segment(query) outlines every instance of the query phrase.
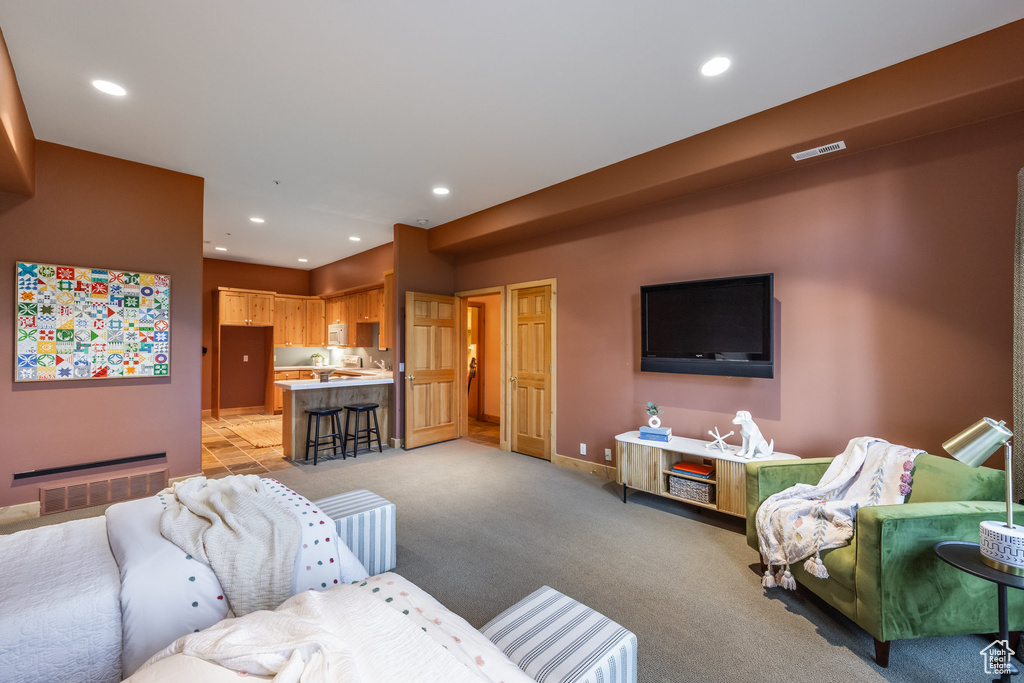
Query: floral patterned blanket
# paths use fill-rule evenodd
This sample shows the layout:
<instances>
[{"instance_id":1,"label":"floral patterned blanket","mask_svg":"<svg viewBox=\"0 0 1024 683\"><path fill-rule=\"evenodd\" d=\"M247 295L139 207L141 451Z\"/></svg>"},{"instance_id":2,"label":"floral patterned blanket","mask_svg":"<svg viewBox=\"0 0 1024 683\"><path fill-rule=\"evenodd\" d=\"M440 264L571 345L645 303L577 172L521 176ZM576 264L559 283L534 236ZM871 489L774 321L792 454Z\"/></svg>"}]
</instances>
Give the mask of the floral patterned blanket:
<instances>
[{"instance_id":1,"label":"floral patterned blanket","mask_svg":"<svg viewBox=\"0 0 1024 683\"><path fill-rule=\"evenodd\" d=\"M853 534L856 511L860 506L901 504L910 492L914 459L923 451L891 444L881 439L869 437L851 439L844 453L836 457L817 484L797 484L766 499L757 510L755 521L761 555L767 569L761 584L767 588L779 586L795 590L796 583L790 572L790 564L804 559L804 569L818 578L828 578L828 573L820 558L820 551L846 545Z\"/></svg>"}]
</instances>

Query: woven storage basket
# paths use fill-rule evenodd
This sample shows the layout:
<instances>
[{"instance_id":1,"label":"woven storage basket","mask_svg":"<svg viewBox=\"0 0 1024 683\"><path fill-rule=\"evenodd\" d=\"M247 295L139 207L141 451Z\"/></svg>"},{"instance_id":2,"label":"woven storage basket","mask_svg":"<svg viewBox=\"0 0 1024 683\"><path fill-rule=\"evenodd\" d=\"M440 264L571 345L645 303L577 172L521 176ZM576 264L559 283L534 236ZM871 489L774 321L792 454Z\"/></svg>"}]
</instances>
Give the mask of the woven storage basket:
<instances>
[{"instance_id":1,"label":"woven storage basket","mask_svg":"<svg viewBox=\"0 0 1024 683\"><path fill-rule=\"evenodd\" d=\"M710 483L691 480L678 477L669 476L669 491L671 495L705 504L713 504L715 501L715 489L714 485Z\"/></svg>"}]
</instances>

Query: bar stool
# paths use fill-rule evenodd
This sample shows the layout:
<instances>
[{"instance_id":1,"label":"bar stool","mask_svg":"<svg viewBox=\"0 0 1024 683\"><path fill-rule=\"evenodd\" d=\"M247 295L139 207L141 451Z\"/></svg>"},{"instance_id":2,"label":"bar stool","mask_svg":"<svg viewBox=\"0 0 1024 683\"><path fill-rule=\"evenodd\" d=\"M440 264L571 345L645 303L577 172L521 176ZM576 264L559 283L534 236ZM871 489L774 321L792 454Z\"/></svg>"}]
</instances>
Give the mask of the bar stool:
<instances>
[{"instance_id":1,"label":"bar stool","mask_svg":"<svg viewBox=\"0 0 1024 683\"><path fill-rule=\"evenodd\" d=\"M313 448L313 463L316 467L319 452L324 451L329 451L334 455L338 454L338 447L340 443L342 460L346 458L344 435L341 429L339 417L342 407L325 407L323 408L315 408L307 410L307 433L305 459L309 458L310 448ZM331 431L321 434L321 418L328 418L328 426ZM312 423L314 415L316 419L315 432ZM320 443L326 439L330 439L327 444Z\"/></svg>"},{"instance_id":2,"label":"bar stool","mask_svg":"<svg viewBox=\"0 0 1024 683\"><path fill-rule=\"evenodd\" d=\"M372 450L371 436L375 436L379 451L382 452L382 448L376 412L379 404L373 403L363 403L345 405L345 431L343 443L343 451L348 449L348 440L351 436L355 442L352 449L352 454L355 458L361 443L365 443L368 450ZM367 413L365 426L361 431L359 427L360 417L363 413ZM355 432L350 431L350 416L355 413ZM373 420L373 427L370 426L370 419L371 415Z\"/></svg>"}]
</instances>

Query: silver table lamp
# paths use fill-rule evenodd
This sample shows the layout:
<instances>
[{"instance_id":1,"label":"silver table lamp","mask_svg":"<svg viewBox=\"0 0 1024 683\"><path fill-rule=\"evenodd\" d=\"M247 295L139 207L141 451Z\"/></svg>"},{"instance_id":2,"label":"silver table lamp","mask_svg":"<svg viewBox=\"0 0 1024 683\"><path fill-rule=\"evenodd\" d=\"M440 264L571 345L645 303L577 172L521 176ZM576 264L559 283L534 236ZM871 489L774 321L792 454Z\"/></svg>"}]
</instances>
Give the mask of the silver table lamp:
<instances>
[{"instance_id":1,"label":"silver table lamp","mask_svg":"<svg viewBox=\"0 0 1024 683\"><path fill-rule=\"evenodd\" d=\"M1015 526L1013 522L1012 503L1012 447L1010 441L1013 434L1002 421L998 422L986 417L945 442L942 447L954 458L972 467L980 466L1003 445L1005 453L1005 467L1007 520L1005 525L996 521L982 521L980 528L980 545L983 562L992 568L1015 575L1024 576L1024 526Z\"/></svg>"}]
</instances>

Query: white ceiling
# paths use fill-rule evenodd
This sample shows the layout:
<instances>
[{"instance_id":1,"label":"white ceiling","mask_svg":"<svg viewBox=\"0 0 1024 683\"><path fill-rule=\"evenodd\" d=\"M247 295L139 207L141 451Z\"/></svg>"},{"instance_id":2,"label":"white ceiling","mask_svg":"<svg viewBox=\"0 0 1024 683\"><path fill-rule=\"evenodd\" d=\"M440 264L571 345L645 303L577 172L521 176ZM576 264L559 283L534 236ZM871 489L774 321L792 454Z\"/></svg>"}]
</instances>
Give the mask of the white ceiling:
<instances>
[{"instance_id":1,"label":"white ceiling","mask_svg":"<svg viewBox=\"0 0 1024 683\"><path fill-rule=\"evenodd\" d=\"M1 0L0 19L36 138L205 177L205 256L309 269L391 241L393 223L428 219L435 226L822 89L1024 17L1024 3L1001 0L720 1L662 0L461 0L353 2L349 0L177 0L162 3L133 0ZM734 68L715 80L698 74L700 63L717 54L731 57ZM127 87L128 97L117 99L97 92L89 83L99 77ZM447 198L431 194L435 184L452 188ZM267 219L261 226L247 220L253 214Z\"/></svg>"}]
</instances>

